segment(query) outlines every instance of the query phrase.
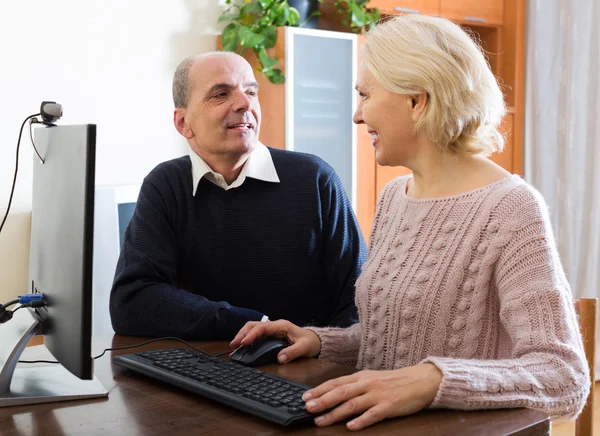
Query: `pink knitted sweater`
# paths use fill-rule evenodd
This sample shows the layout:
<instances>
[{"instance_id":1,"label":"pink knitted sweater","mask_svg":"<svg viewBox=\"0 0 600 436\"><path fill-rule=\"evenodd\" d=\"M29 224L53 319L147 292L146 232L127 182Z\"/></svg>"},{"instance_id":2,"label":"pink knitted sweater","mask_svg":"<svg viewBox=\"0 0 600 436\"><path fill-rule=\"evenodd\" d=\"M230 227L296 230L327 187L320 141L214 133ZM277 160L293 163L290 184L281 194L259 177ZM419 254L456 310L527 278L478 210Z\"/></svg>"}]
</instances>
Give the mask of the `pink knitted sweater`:
<instances>
[{"instance_id":1,"label":"pink knitted sweater","mask_svg":"<svg viewBox=\"0 0 600 436\"><path fill-rule=\"evenodd\" d=\"M516 175L479 189L455 196L432 199L413 199L406 196L406 185L410 176L394 179L382 192L371 235L369 256L356 285L356 301L361 322L349 328L311 328L321 339L321 358L363 369L391 370L426 362L434 363L444 375L432 408L477 409L523 407L542 410L554 417L573 417L581 411L589 390L589 377L572 298L555 245L545 203L540 194Z\"/></svg>"}]
</instances>

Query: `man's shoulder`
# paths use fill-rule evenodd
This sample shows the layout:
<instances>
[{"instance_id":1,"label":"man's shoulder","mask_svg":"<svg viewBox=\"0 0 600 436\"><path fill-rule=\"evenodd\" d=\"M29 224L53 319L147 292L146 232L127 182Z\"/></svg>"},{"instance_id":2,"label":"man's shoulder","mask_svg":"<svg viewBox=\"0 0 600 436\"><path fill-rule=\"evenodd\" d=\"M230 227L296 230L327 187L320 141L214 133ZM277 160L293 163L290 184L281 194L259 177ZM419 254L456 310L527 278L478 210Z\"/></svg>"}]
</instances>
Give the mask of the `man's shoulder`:
<instances>
[{"instance_id":1,"label":"man's shoulder","mask_svg":"<svg viewBox=\"0 0 600 436\"><path fill-rule=\"evenodd\" d=\"M152 181L157 181L182 175L189 175L191 172L191 161L188 155L162 162L155 166L153 170L152 169L145 179Z\"/></svg>"},{"instance_id":2,"label":"man's shoulder","mask_svg":"<svg viewBox=\"0 0 600 436\"><path fill-rule=\"evenodd\" d=\"M275 166L278 171L281 169L286 171L295 173L300 172L304 173L309 172L327 177L330 177L335 174L334 169L326 162L318 156L307 153L279 149L275 148L267 147L272 157Z\"/></svg>"},{"instance_id":3,"label":"man's shoulder","mask_svg":"<svg viewBox=\"0 0 600 436\"><path fill-rule=\"evenodd\" d=\"M191 162L189 156L183 156L178 158L173 159L160 163L145 177L142 188L147 194L151 187L163 196L174 196L178 197L185 194L189 191L191 192L192 179L191 174Z\"/></svg>"}]
</instances>

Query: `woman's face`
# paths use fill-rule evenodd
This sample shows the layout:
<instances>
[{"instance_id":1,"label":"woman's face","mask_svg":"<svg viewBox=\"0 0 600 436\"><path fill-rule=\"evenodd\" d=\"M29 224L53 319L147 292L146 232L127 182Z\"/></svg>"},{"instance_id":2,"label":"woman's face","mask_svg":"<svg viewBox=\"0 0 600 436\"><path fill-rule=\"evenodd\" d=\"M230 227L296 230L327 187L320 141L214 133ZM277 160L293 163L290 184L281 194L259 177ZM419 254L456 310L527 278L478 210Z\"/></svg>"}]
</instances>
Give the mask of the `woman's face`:
<instances>
[{"instance_id":1,"label":"woman's face","mask_svg":"<svg viewBox=\"0 0 600 436\"><path fill-rule=\"evenodd\" d=\"M356 87L360 97L359 104L352 120L357 124L365 124L372 139L372 143L376 151L376 160L379 165L386 166L393 166L406 165L415 152L416 138L411 131L417 109L419 96L415 97L410 95L393 93L380 85L373 76L367 67L363 64L359 69Z\"/></svg>"}]
</instances>

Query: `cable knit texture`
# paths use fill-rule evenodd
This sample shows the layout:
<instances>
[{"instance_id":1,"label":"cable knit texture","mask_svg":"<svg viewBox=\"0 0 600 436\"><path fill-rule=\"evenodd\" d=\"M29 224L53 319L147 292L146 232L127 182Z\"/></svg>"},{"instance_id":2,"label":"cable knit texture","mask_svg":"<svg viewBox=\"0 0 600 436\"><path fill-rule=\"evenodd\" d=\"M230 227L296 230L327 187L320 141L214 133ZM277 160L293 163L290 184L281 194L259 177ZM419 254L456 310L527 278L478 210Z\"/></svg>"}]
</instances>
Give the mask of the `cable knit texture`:
<instances>
[{"instance_id":1,"label":"cable knit texture","mask_svg":"<svg viewBox=\"0 0 600 436\"><path fill-rule=\"evenodd\" d=\"M443 372L443 380L431 408L478 409L521 407L543 410L553 417L574 417L582 410L589 391L588 371L570 289L558 256L545 203L540 194L517 175L479 189L455 196L432 199L413 199L406 196L406 185L410 175L390 182L382 192L371 236L369 257L357 282L356 299L361 323L348 328L313 328L322 341L321 358L363 369L391 370L426 362L434 363Z\"/></svg>"}]
</instances>

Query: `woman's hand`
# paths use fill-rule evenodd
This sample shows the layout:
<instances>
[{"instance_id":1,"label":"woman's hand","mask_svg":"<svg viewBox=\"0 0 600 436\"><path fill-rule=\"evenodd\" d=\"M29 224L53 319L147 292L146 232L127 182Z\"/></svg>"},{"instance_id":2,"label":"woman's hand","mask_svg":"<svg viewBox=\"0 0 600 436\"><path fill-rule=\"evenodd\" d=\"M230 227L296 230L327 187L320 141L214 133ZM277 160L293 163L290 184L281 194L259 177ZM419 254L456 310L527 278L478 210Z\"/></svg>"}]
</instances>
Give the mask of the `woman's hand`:
<instances>
[{"instance_id":1,"label":"woman's hand","mask_svg":"<svg viewBox=\"0 0 600 436\"><path fill-rule=\"evenodd\" d=\"M396 370L382 371L373 371L367 370L328 381L306 392L302 397L306 402L306 409L312 413L319 413L329 409L334 409L314 419L317 426L326 426L355 415L361 415L347 423L347 428L351 430L359 430L387 418L408 415L420 411L433 402L442 380L442 373L434 364L427 363Z\"/></svg>"},{"instance_id":2,"label":"woman's hand","mask_svg":"<svg viewBox=\"0 0 600 436\"><path fill-rule=\"evenodd\" d=\"M279 363L285 363L302 356L316 357L320 352L321 345L320 338L313 331L301 328L288 321L281 320L270 322L248 322L238 333L230 344L231 348L237 348L240 346L247 346L253 343L257 339L264 336L273 336L281 338L287 338L291 345L279 352L278 357Z\"/></svg>"}]
</instances>

